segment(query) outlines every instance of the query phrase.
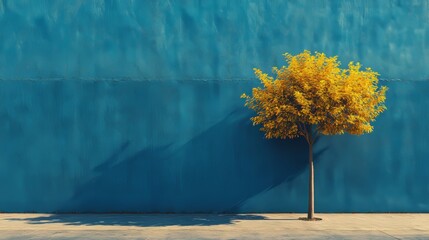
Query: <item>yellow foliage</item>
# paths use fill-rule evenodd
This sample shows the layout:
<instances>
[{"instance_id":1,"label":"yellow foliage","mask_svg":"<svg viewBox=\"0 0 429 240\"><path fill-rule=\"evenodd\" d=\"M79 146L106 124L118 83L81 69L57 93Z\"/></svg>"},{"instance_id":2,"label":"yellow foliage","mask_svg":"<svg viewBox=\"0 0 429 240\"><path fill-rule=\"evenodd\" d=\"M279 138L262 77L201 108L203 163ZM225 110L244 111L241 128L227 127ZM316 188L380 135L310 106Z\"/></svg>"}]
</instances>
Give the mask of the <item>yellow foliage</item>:
<instances>
[{"instance_id":1,"label":"yellow foliage","mask_svg":"<svg viewBox=\"0 0 429 240\"><path fill-rule=\"evenodd\" d=\"M337 57L328 57L322 53L311 54L308 50L294 56L289 54L284 55L288 65L280 68L273 68L274 78L258 69L254 69L255 75L260 79L262 86L257 88L253 88L251 97L243 93L242 98L246 99L245 105L256 112L256 116L251 118L254 125L262 125L261 130L265 132L266 138L292 138L303 136L309 141L311 137L311 128L315 129L317 133L329 135L348 133L358 135L371 132L373 128L370 123L382 112L386 109L384 104L387 87L378 87L378 73L368 68L362 71L360 63L349 62L348 69L341 69Z\"/></svg>"}]
</instances>

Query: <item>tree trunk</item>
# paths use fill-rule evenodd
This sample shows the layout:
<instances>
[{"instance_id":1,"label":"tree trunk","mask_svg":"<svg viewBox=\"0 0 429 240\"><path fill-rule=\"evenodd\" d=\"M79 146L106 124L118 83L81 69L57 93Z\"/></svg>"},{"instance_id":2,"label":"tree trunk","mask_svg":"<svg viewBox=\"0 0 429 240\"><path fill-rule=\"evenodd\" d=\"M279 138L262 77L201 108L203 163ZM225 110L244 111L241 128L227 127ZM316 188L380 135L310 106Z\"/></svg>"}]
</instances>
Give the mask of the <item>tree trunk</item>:
<instances>
[{"instance_id":1,"label":"tree trunk","mask_svg":"<svg viewBox=\"0 0 429 240\"><path fill-rule=\"evenodd\" d=\"M313 219L314 217L314 171L313 156L313 152L312 147L313 149L313 144L310 140L309 145L309 185L308 204L308 219Z\"/></svg>"}]
</instances>

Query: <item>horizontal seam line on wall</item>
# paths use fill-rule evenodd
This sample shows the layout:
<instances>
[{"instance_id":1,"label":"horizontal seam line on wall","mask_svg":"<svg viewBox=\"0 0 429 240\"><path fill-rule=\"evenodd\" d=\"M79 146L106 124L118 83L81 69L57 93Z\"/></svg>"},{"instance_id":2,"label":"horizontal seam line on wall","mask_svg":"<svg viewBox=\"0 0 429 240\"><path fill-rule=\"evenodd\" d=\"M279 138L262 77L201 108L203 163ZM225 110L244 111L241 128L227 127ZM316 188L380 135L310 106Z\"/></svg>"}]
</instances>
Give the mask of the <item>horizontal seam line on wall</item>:
<instances>
[{"instance_id":1,"label":"horizontal seam line on wall","mask_svg":"<svg viewBox=\"0 0 429 240\"><path fill-rule=\"evenodd\" d=\"M142 78L134 77L120 77L106 78L100 77L102 78L80 77L68 77L50 78L46 78L41 77L37 78L0 78L0 81L159 81L157 82L166 81L180 81L178 82L187 81L203 81L207 82L216 81L222 82L227 81L244 81L242 82L249 81L247 82L254 81L260 81L256 78L161 78L163 77L157 78L153 78L155 77L150 78L140 77ZM380 78L379 81L390 82L394 82L398 81L405 82L420 82L429 81L429 78L425 79L419 79L413 80L409 79L389 78Z\"/></svg>"}]
</instances>

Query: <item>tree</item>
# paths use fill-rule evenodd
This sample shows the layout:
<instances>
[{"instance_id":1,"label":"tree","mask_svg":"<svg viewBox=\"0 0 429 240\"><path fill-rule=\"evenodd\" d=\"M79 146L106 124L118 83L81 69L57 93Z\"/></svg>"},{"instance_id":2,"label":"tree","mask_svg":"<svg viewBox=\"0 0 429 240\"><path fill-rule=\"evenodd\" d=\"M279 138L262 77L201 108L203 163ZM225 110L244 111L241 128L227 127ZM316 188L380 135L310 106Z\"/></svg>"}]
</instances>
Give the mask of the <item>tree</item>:
<instances>
[{"instance_id":1,"label":"tree","mask_svg":"<svg viewBox=\"0 0 429 240\"><path fill-rule=\"evenodd\" d=\"M252 97L245 94L241 96L246 100L245 105L256 112L256 116L251 118L253 125L260 125L267 139L274 138L282 139L304 137L309 147L309 180L308 211L307 220L318 220L314 216L314 182L313 145L318 135L334 135L347 133L355 135L359 135L372 132L373 128L371 124L379 114L386 109L384 104L387 87L378 87L378 73L368 68L361 70L361 64L350 62L347 69L341 69L337 57L328 57L322 53L313 54L307 50L297 55L283 54L288 65L280 68L273 67L274 78L258 69L254 69L255 75L260 79L262 86L252 89Z\"/></svg>"}]
</instances>

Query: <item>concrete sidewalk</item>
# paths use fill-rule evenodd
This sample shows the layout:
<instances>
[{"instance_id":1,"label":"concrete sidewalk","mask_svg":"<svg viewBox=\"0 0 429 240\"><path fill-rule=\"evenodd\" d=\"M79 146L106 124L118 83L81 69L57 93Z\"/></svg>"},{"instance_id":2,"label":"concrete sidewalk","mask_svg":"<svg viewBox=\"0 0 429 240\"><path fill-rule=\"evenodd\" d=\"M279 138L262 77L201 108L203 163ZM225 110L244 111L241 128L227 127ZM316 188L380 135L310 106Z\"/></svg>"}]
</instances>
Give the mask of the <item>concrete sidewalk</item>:
<instances>
[{"instance_id":1,"label":"concrete sidewalk","mask_svg":"<svg viewBox=\"0 0 429 240\"><path fill-rule=\"evenodd\" d=\"M305 214L264 214L210 215L149 214L145 215L111 214L57 214L0 214L0 239L429 239L429 214L316 214L323 221L309 222L298 220L299 217L305 216Z\"/></svg>"}]
</instances>

